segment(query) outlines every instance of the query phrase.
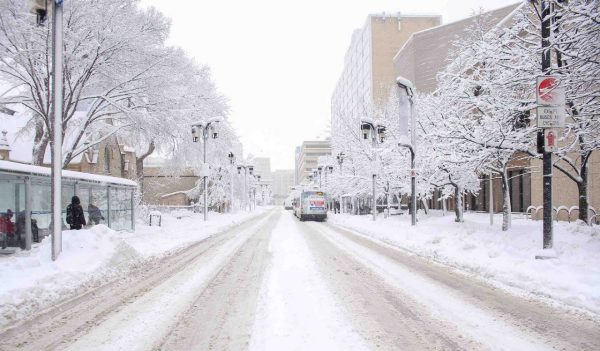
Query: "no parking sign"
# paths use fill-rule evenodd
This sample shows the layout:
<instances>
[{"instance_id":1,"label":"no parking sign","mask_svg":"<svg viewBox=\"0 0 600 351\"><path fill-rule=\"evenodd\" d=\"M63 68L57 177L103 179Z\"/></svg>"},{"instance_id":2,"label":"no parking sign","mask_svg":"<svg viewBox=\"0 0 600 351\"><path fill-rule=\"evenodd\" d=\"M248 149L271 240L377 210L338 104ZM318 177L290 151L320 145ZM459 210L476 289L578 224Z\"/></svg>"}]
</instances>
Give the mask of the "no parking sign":
<instances>
[{"instance_id":1,"label":"no parking sign","mask_svg":"<svg viewBox=\"0 0 600 351\"><path fill-rule=\"evenodd\" d=\"M537 111L537 126L540 128L563 128L565 123L565 91L558 77L554 76L537 76L536 92L537 102L538 104Z\"/></svg>"}]
</instances>

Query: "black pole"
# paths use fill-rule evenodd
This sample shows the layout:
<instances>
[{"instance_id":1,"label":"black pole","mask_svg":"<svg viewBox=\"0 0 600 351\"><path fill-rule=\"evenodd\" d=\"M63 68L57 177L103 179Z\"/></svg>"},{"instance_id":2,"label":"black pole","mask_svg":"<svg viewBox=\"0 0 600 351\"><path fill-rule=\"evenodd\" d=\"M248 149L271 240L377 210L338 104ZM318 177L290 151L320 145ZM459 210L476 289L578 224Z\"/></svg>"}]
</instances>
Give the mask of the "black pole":
<instances>
[{"instance_id":1,"label":"black pole","mask_svg":"<svg viewBox=\"0 0 600 351\"><path fill-rule=\"evenodd\" d=\"M416 225L416 212L417 208L416 203L417 205L416 196L416 190L415 157L415 153L413 148L411 146L410 150L411 156L411 225L414 226Z\"/></svg>"},{"instance_id":2,"label":"black pole","mask_svg":"<svg viewBox=\"0 0 600 351\"><path fill-rule=\"evenodd\" d=\"M552 152L547 152L544 148L543 157L543 249L551 249L553 246L553 227L552 216L553 212L552 201ZM542 38L542 72L545 76L550 74L551 64L550 37L551 29L551 10L550 5L547 1L541 0L542 20L541 30Z\"/></svg>"}]
</instances>

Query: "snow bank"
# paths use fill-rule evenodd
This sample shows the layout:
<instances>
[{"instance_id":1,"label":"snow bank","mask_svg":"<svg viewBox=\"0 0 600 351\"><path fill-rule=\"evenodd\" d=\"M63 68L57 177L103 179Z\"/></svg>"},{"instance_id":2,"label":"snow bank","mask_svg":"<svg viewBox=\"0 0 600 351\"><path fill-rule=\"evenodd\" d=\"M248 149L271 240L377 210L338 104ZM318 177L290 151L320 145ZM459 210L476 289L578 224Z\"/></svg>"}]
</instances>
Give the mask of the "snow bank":
<instances>
[{"instance_id":1,"label":"snow bank","mask_svg":"<svg viewBox=\"0 0 600 351\"><path fill-rule=\"evenodd\" d=\"M18 251L16 255L0 257L0 329L64 299L81 293L124 275L146 260L171 254L207 237L236 225L241 222L265 212L265 208L252 212L240 212L233 214L224 214L210 213L208 222L204 222L201 214L192 213L180 220L169 214L162 214L162 227L150 227L139 222L134 233L114 231L103 225L98 225L86 230L63 232L63 250L58 260L53 262L51 258L51 246L50 237L46 237L41 244L35 244L30 252Z\"/></svg>"},{"instance_id":2,"label":"snow bank","mask_svg":"<svg viewBox=\"0 0 600 351\"><path fill-rule=\"evenodd\" d=\"M547 260L536 260L535 256L542 247L542 222L523 219L513 219L513 227L507 232L501 232L501 216L496 217L494 226L489 226L489 214L465 214L465 223L455 223L452 215L442 216L435 212L429 217L421 218L416 227L410 227L410 216L396 216L386 219L380 216L374 223L370 216L330 215L330 222L341 227L351 229L386 243L406 249L419 255L470 273L515 293L544 298L548 302L558 302L564 306L579 308L596 315L600 314L600 239L600 229L577 223L555 222L554 248L558 258Z\"/></svg>"}]
</instances>

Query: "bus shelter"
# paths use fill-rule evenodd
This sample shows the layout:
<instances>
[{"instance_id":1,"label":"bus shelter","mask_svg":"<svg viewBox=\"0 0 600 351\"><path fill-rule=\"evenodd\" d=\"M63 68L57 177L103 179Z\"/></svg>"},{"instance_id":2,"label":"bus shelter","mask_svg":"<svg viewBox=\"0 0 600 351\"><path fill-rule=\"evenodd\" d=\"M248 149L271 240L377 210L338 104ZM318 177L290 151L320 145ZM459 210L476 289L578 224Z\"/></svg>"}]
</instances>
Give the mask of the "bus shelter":
<instances>
[{"instance_id":1,"label":"bus shelter","mask_svg":"<svg viewBox=\"0 0 600 351\"><path fill-rule=\"evenodd\" d=\"M1 218L0 235L10 238L8 246L19 246L30 250L33 237L32 231L37 231L40 240L51 232L52 225L51 218L51 187L50 168L0 160L0 214ZM96 225L95 221L89 220L89 213L99 210L102 218L98 223L102 223L115 230L135 230L134 196L138 185L133 181L121 178L71 171L62 170L62 221L61 225L64 230L68 229L66 222L66 207L71 201L72 196L77 195L80 199L89 225Z\"/></svg>"}]
</instances>

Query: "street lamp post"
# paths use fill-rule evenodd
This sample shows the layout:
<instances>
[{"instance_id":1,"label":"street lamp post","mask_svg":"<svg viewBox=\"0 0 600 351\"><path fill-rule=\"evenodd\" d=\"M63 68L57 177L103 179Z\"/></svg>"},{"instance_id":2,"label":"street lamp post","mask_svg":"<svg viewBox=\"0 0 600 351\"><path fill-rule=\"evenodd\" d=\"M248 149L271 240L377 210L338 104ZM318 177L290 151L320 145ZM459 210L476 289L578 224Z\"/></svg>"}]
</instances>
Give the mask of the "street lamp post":
<instances>
[{"instance_id":1,"label":"street lamp post","mask_svg":"<svg viewBox=\"0 0 600 351\"><path fill-rule=\"evenodd\" d=\"M233 212L234 194L234 180L233 171L231 171L230 182L230 202L229 206L230 212ZM230 162L230 167L234 167L233 166L235 162L235 156L232 151L228 154L228 158Z\"/></svg>"},{"instance_id":2,"label":"street lamp post","mask_svg":"<svg viewBox=\"0 0 600 351\"><path fill-rule=\"evenodd\" d=\"M253 205L255 210L256 208L256 192L257 186L260 187L261 187L261 182L260 184L261 177L262 176L257 174L255 177L256 179L256 183L253 188ZM262 187L261 190L262 192Z\"/></svg>"},{"instance_id":3,"label":"street lamp post","mask_svg":"<svg viewBox=\"0 0 600 351\"><path fill-rule=\"evenodd\" d=\"M416 172L415 167L416 145L416 118L414 108L414 87L411 81L402 77L397 77L396 81L399 88L407 94L410 103L411 125L411 140L410 145L405 143L399 143L399 146L407 147L410 151L411 155L411 225L416 226Z\"/></svg>"},{"instance_id":4,"label":"street lamp post","mask_svg":"<svg viewBox=\"0 0 600 351\"><path fill-rule=\"evenodd\" d=\"M317 168L319 176L319 189L322 190L322 174L323 168L322 166L318 166Z\"/></svg>"},{"instance_id":5,"label":"street lamp post","mask_svg":"<svg viewBox=\"0 0 600 351\"><path fill-rule=\"evenodd\" d=\"M218 138L218 132L216 132L215 127L222 119L222 117L213 117L208 119L192 123L192 132L193 142L199 142L198 130L202 133L203 145L203 159L202 172L201 176L203 177L203 196L204 202L203 207L204 221L207 221L208 205L207 193L208 187L209 166L206 162L207 154L207 144L209 137L216 139Z\"/></svg>"},{"instance_id":6,"label":"street lamp post","mask_svg":"<svg viewBox=\"0 0 600 351\"><path fill-rule=\"evenodd\" d=\"M53 4L53 101L54 111L52 153L52 199L53 228L52 237L52 259L55 261L62 250L62 188L62 142L63 120L63 0L54 0Z\"/></svg>"},{"instance_id":7,"label":"street lamp post","mask_svg":"<svg viewBox=\"0 0 600 351\"><path fill-rule=\"evenodd\" d=\"M340 176L343 176L343 163L345 155L343 152L341 152L336 156L340 169ZM344 213L343 198L341 193L340 196L340 213Z\"/></svg>"},{"instance_id":8,"label":"street lamp post","mask_svg":"<svg viewBox=\"0 0 600 351\"><path fill-rule=\"evenodd\" d=\"M252 165L242 164L237 166L238 172L238 174L242 174L241 173L242 168L244 171L244 187L243 191L244 195L244 209L248 208L249 212L251 210L250 205L250 191L248 190L247 177L249 175L253 175L253 172L254 168Z\"/></svg>"},{"instance_id":9,"label":"street lamp post","mask_svg":"<svg viewBox=\"0 0 600 351\"><path fill-rule=\"evenodd\" d=\"M361 120L361 130L363 133L363 139L371 138L374 148L379 144L384 142L385 136L386 127L382 125L378 124L377 125L372 122L365 120ZM372 191L373 202L372 211L372 218L374 222L376 219L376 179L377 175L373 172L372 177L373 186ZM374 160L376 156L374 152Z\"/></svg>"},{"instance_id":10,"label":"street lamp post","mask_svg":"<svg viewBox=\"0 0 600 351\"><path fill-rule=\"evenodd\" d=\"M56 260L62 250L62 155L63 110L63 4L64 0L52 0L52 16L53 20L52 39L53 43L52 48L52 102L53 114L51 130L52 134L51 142L51 207L52 217L51 256L52 260ZM48 14L47 1L31 1L30 7L30 11L37 15L37 24L42 25L45 21Z\"/></svg>"}]
</instances>

